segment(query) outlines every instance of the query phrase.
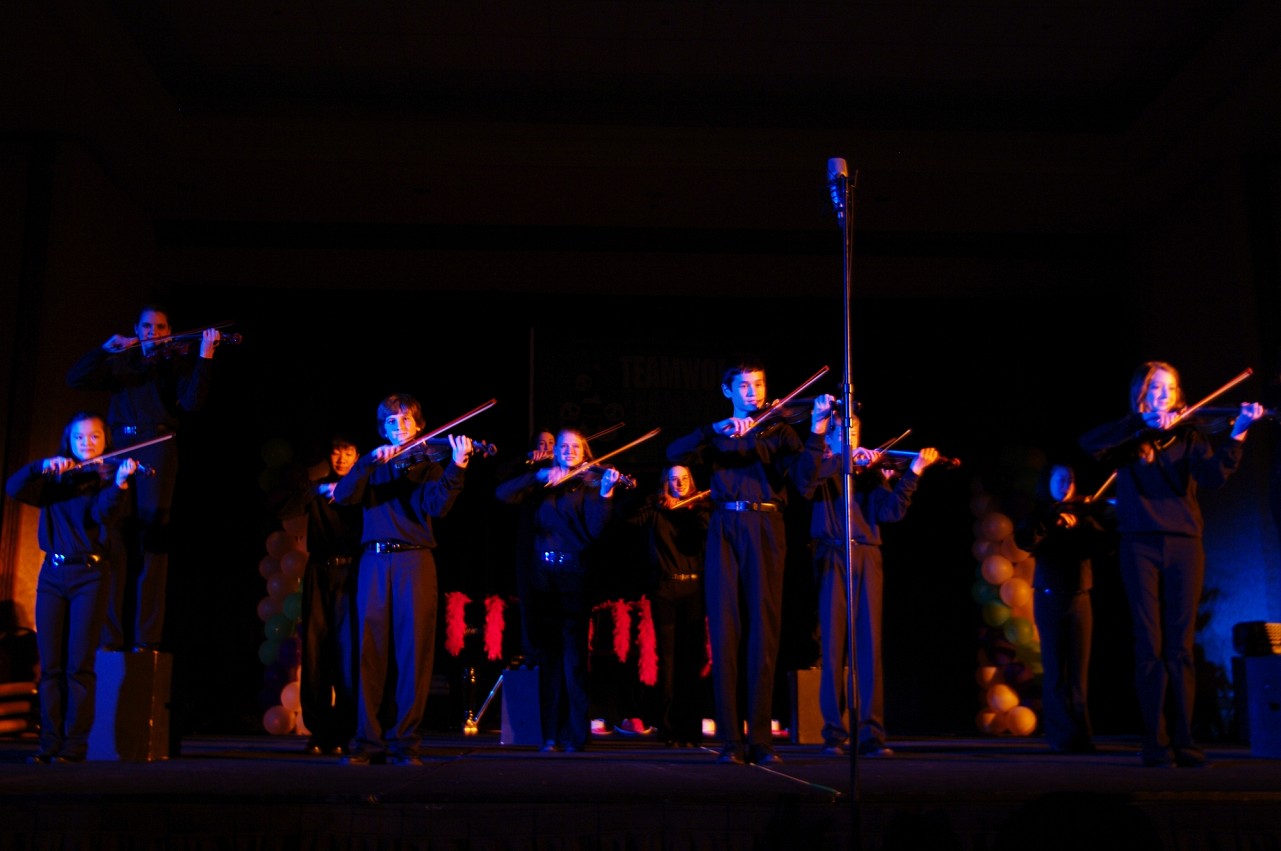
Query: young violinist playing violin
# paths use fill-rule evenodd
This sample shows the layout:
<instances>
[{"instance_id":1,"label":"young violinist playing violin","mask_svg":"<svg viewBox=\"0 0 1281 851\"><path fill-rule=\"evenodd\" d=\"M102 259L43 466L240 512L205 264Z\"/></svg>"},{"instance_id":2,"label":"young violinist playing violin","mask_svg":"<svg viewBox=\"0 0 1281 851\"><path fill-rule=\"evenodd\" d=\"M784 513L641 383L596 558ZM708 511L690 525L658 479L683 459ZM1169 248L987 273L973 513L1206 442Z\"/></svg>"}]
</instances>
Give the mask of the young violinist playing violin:
<instances>
[{"instance_id":1,"label":"young violinist playing violin","mask_svg":"<svg viewBox=\"0 0 1281 851\"><path fill-rule=\"evenodd\" d=\"M847 709L855 722L857 753L876 758L894 754L886 742L882 664L882 621L884 576L881 525L904 519L925 468L941 461L938 451L931 447L921 449L891 485L891 470L880 466L881 454L859 446L861 420L852 415L847 422L836 410L834 397L825 394L814 401L816 422L794 474L799 493L811 501L810 539L818 598L821 657L819 700L823 721L824 755L848 755L850 731L846 723ZM843 470L844 444L847 432L855 473L853 502L848 507L853 560L847 570L845 543L846 514L845 479ZM858 702L852 707L847 703L846 670L850 656L848 611L852 596L854 613L854 665ZM849 583L853 582L853 594L847 596Z\"/></svg>"},{"instance_id":2,"label":"young violinist playing violin","mask_svg":"<svg viewBox=\"0 0 1281 851\"><path fill-rule=\"evenodd\" d=\"M658 662L659 710L659 733L663 741L672 746L698 746L702 744L703 692L703 671L706 665L706 608L703 579L707 534L712 509L706 492L697 492L691 471L682 464L665 467L661 492L647 498L627 522L646 529L648 557L652 570L652 606Z\"/></svg>"},{"instance_id":3,"label":"young violinist playing violin","mask_svg":"<svg viewBox=\"0 0 1281 851\"><path fill-rule=\"evenodd\" d=\"M413 449L401 451L423 431L422 405L411 395L395 393L383 399L378 408L378 426L387 443L360 457L335 485L331 496L336 504L363 506L361 541L363 549L358 568L356 599L358 622L358 681L356 735L345 763L355 765L386 762L421 766L419 727L424 715L434 667L438 595L432 518L445 517L461 493L474 442L465 435L448 435L449 461L444 465Z\"/></svg>"},{"instance_id":4,"label":"young violinist playing violin","mask_svg":"<svg viewBox=\"0 0 1281 851\"><path fill-rule=\"evenodd\" d=\"M133 458L124 458L113 464L88 464L109 449L109 432L102 417L92 413L75 413L64 429L59 455L30 463L8 479L6 493L12 499L40 508L38 540L45 555L37 583L35 617L40 669L39 685L40 719L39 751L27 761L38 764L84 762L94 718L96 682L95 661L107 605L115 526L128 509L126 495L138 466Z\"/></svg>"},{"instance_id":5,"label":"young violinist playing violin","mask_svg":"<svg viewBox=\"0 0 1281 851\"><path fill-rule=\"evenodd\" d=\"M108 425L116 438L136 442L178 432L181 415L199 410L206 402L212 374L212 360L222 334L212 327L201 331L197 357L180 356L163 342L172 335L168 312L157 305L147 305L140 312L132 337L116 334L84 355L68 372L67 383L74 389L109 392ZM158 650L163 639L170 544L169 533L178 462L177 439L140 449L138 460L156 471L154 476L138 480L133 490L133 508L125 529L126 559L115 572L103 641L104 649ZM136 581L133 607L125 607L125 596ZM128 628L123 620L127 609L133 608L133 624Z\"/></svg>"},{"instance_id":6,"label":"young violinist playing violin","mask_svg":"<svg viewBox=\"0 0 1281 851\"><path fill-rule=\"evenodd\" d=\"M531 616L529 631L535 666L539 668L540 720L544 742L542 752L585 750L590 733L587 676L591 606L588 571L592 546L600 539L612 515L612 497L624 476L612 467L594 467L589 443L578 429L563 428L558 432L551 466L536 466L497 485L495 496L504 503L518 505L527 513L532 535L534 569L530 578Z\"/></svg>"},{"instance_id":7,"label":"young violinist playing violin","mask_svg":"<svg viewBox=\"0 0 1281 851\"><path fill-rule=\"evenodd\" d=\"M1180 418L1188 407L1176 369L1166 362L1150 361L1137 367L1130 384L1130 414L1086 432L1078 443L1092 457L1116 467L1116 505L1119 534L1119 570L1129 603L1134 635L1135 679L1143 730L1141 761L1148 766L1200 767L1207 764L1203 751L1193 743L1192 719L1195 691L1194 643L1197 611L1204 578L1203 520L1197 491L1220 486L1238 469L1248 428L1264 411L1258 403L1243 403L1229 437L1215 447L1198 428Z\"/></svg>"},{"instance_id":8,"label":"young violinist playing violin","mask_svg":"<svg viewBox=\"0 0 1281 851\"><path fill-rule=\"evenodd\" d=\"M1014 531L1015 544L1035 557L1033 614L1039 636L1043 666L1042 705L1043 728L1051 750L1060 753L1093 753L1092 727L1088 707L1088 683L1093 623L1091 591L1093 584L1093 557L1113 549L1116 512L1109 500L1077 497L1074 468L1066 464L1049 464L1040 472L1033 509Z\"/></svg>"},{"instance_id":9,"label":"young violinist playing violin","mask_svg":"<svg viewBox=\"0 0 1281 851\"><path fill-rule=\"evenodd\" d=\"M731 417L703 426L670 444L666 458L672 464L710 469L711 514L706 551L705 593L712 657L717 730L725 741L718 762L741 765L746 761L764 765L782 762L774 747L771 727L775 672L781 632L783 579L786 551L786 532L783 513L787 498L787 477L805 447L786 420L775 418L758 430L757 420L767 402L765 369L758 360L742 360L724 372L721 391L732 407ZM740 664L746 676L746 739L738 697ZM827 416L816 403L811 427Z\"/></svg>"}]
</instances>

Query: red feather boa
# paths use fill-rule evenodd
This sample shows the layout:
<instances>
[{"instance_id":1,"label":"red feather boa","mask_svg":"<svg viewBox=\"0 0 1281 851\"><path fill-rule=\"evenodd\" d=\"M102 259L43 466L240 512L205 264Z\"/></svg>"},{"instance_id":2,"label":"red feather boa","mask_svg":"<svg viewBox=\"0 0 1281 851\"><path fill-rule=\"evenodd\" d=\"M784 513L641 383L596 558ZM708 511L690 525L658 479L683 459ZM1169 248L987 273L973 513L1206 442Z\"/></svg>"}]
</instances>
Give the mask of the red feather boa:
<instances>
[{"instance_id":1,"label":"red feather boa","mask_svg":"<svg viewBox=\"0 0 1281 851\"><path fill-rule=\"evenodd\" d=\"M646 685L653 686L657 683L658 661L656 649L656 635L653 621L651 601L643 595L638 604L640 612L640 620L637 639L639 647L638 673L640 681Z\"/></svg>"},{"instance_id":2,"label":"red feather boa","mask_svg":"<svg viewBox=\"0 0 1281 851\"><path fill-rule=\"evenodd\" d=\"M445 648L452 656L457 656L463 650L466 627L465 622L465 606L472 601L462 592L446 592Z\"/></svg>"},{"instance_id":3,"label":"red feather boa","mask_svg":"<svg viewBox=\"0 0 1281 851\"><path fill-rule=\"evenodd\" d=\"M487 658L493 662L503 657L503 634L505 627L504 612L506 604L502 598L496 595L491 595L485 599L486 613L484 635L484 644Z\"/></svg>"}]
</instances>

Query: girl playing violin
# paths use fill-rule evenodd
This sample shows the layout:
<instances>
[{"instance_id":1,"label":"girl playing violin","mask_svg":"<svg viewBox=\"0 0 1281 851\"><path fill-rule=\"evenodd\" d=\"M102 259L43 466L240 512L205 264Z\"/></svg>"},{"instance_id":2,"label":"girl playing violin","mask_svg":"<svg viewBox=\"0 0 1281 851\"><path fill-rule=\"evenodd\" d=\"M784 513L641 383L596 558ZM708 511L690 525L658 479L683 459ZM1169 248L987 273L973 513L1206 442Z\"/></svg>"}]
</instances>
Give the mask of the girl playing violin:
<instances>
[{"instance_id":1,"label":"girl playing violin","mask_svg":"<svg viewBox=\"0 0 1281 851\"><path fill-rule=\"evenodd\" d=\"M533 531L532 539L534 568L530 579L529 634L534 664L539 668L540 716L545 752L585 750L590 732L587 684L588 643L591 606L588 583L588 561L593 544L600 539L612 515L612 498L623 474L609 466L584 474L578 468L591 462L592 454L586 439L578 429L562 428L557 435L552 466L532 468L497 485L495 495L501 502L521 506Z\"/></svg>"},{"instance_id":2,"label":"girl playing violin","mask_svg":"<svg viewBox=\"0 0 1281 851\"><path fill-rule=\"evenodd\" d=\"M83 466L109 449L109 432L102 417L91 412L75 413L64 429L59 455L33 462L12 475L5 490L10 498L40 508L38 542L45 555L37 583L35 616L40 668L39 690L41 723L39 751L28 760L33 763L81 762L86 758L90 731L93 725L96 682L95 661L107 605L114 528L128 507L125 495L138 464L127 457L111 468L101 465Z\"/></svg>"},{"instance_id":3,"label":"girl playing violin","mask_svg":"<svg viewBox=\"0 0 1281 851\"><path fill-rule=\"evenodd\" d=\"M1078 442L1094 458L1116 465L1116 508L1119 534L1119 569L1129 603L1134 633L1135 679L1143 727L1142 762L1148 766L1200 767L1207 764L1203 751L1192 742L1192 715L1195 692L1194 643L1197 611L1204 578L1203 520L1197 490L1221 486L1239 468L1247 430L1264 412L1258 403L1243 403L1228 438L1215 447L1199 429L1179 421L1187 406L1177 370L1166 362L1149 361L1136 368L1130 383L1130 414L1086 432Z\"/></svg>"}]
</instances>

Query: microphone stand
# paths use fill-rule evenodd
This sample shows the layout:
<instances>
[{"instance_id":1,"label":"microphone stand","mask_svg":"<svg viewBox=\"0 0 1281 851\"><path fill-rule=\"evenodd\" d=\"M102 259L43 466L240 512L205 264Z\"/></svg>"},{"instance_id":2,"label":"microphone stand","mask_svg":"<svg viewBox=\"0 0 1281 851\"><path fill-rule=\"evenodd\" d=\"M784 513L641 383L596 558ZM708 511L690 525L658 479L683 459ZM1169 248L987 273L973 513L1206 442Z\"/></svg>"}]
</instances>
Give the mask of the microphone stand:
<instances>
[{"instance_id":1,"label":"microphone stand","mask_svg":"<svg viewBox=\"0 0 1281 851\"><path fill-rule=\"evenodd\" d=\"M856 684L856 644L855 637L856 589L853 579L854 546L852 540L852 515L855 493L852 446L849 438L853 412L851 296L852 283L853 199L858 174L856 169L851 180L844 172L844 160L839 160L840 171L831 178L837 182L832 191L839 224L842 230L844 353L844 371L841 389L843 417L842 485L845 503L844 522L844 541L847 630L846 697L851 798L852 834L857 844L860 830L858 805L861 797L858 770L858 738L861 707Z\"/></svg>"}]
</instances>

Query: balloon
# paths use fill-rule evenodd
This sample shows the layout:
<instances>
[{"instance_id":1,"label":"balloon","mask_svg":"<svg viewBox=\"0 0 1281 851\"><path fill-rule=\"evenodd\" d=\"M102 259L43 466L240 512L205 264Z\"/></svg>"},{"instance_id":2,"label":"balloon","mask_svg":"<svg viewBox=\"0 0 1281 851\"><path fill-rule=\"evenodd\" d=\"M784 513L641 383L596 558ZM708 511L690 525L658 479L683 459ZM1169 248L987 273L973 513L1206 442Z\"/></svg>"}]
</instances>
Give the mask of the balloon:
<instances>
[{"instance_id":1,"label":"balloon","mask_svg":"<svg viewBox=\"0 0 1281 851\"><path fill-rule=\"evenodd\" d=\"M1033 640L1035 636L1035 629L1033 623L1024 617L1009 617L1004 624L1004 630L1006 638L1015 645L1024 645Z\"/></svg>"},{"instance_id":2,"label":"balloon","mask_svg":"<svg viewBox=\"0 0 1281 851\"><path fill-rule=\"evenodd\" d=\"M991 626L1001 626L1007 622L1011 615L1010 609L1002 603L995 600L985 604L982 609L982 615L984 622Z\"/></svg>"},{"instance_id":3,"label":"balloon","mask_svg":"<svg viewBox=\"0 0 1281 851\"><path fill-rule=\"evenodd\" d=\"M1037 717L1034 711L1026 706L1018 705L1010 709L1005 715L1005 724L1010 733L1019 736L1029 736L1035 731L1037 724Z\"/></svg>"},{"instance_id":4,"label":"balloon","mask_svg":"<svg viewBox=\"0 0 1281 851\"><path fill-rule=\"evenodd\" d=\"M998 551L999 543L981 538L977 538L972 546L972 555L976 560L981 562L991 555Z\"/></svg>"},{"instance_id":5,"label":"balloon","mask_svg":"<svg viewBox=\"0 0 1281 851\"><path fill-rule=\"evenodd\" d=\"M300 683L297 681L292 681L283 687L280 694L280 704L292 712L298 712L301 710L300 697Z\"/></svg>"},{"instance_id":6,"label":"balloon","mask_svg":"<svg viewBox=\"0 0 1281 851\"><path fill-rule=\"evenodd\" d=\"M266 541L266 549L268 554L278 559L294 548L294 539L283 531L277 530L268 535Z\"/></svg>"},{"instance_id":7,"label":"balloon","mask_svg":"<svg viewBox=\"0 0 1281 851\"><path fill-rule=\"evenodd\" d=\"M1018 563L1026 560L1030 557L1030 553L1019 548L1012 536L1001 540L997 547L997 551L1006 557L1013 563Z\"/></svg>"},{"instance_id":8,"label":"balloon","mask_svg":"<svg viewBox=\"0 0 1281 851\"><path fill-rule=\"evenodd\" d=\"M984 579L998 587L1013 576L1013 563L1001 554L994 554L987 557L982 564L982 571Z\"/></svg>"},{"instance_id":9,"label":"balloon","mask_svg":"<svg viewBox=\"0 0 1281 851\"><path fill-rule=\"evenodd\" d=\"M1000 587L1000 598L1004 603L1012 608L1022 608L1031 603L1033 594L1031 586L1026 580L1016 576L1011 576Z\"/></svg>"},{"instance_id":10,"label":"balloon","mask_svg":"<svg viewBox=\"0 0 1281 851\"><path fill-rule=\"evenodd\" d=\"M992 512L995 509L996 501L992 494L982 493L972 497L970 503L970 510L975 518L981 518Z\"/></svg>"},{"instance_id":11,"label":"balloon","mask_svg":"<svg viewBox=\"0 0 1281 851\"><path fill-rule=\"evenodd\" d=\"M999 542L1010 536L1013 531L1013 524L1010 518L1001 512L992 511L985 515L980 521L980 527L983 539Z\"/></svg>"},{"instance_id":12,"label":"balloon","mask_svg":"<svg viewBox=\"0 0 1281 851\"><path fill-rule=\"evenodd\" d=\"M301 592L297 592L286 597L281 605L280 612L292 620L296 620L300 619L302 604L302 596Z\"/></svg>"},{"instance_id":13,"label":"balloon","mask_svg":"<svg viewBox=\"0 0 1281 851\"><path fill-rule=\"evenodd\" d=\"M268 579L267 586L268 593L271 598L282 603L286 597L299 591L301 586L300 580L288 577L281 573L277 573Z\"/></svg>"},{"instance_id":14,"label":"balloon","mask_svg":"<svg viewBox=\"0 0 1281 851\"><path fill-rule=\"evenodd\" d=\"M974 601L980 605L984 605L999 598L999 589L984 579L978 579L973 584L971 590L971 596Z\"/></svg>"},{"instance_id":15,"label":"balloon","mask_svg":"<svg viewBox=\"0 0 1281 851\"><path fill-rule=\"evenodd\" d=\"M976 681L980 688L985 690L998 681L998 670L996 666L988 665L978 667L976 671Z\"/></svg>"},{"instance_id":16,"label":"balloon","mask_svg":"<svg viewBox=\"0 0 1281 851\"><path fill-rule=\"evenodd\" d=\"M1012 685L1020 685L1033 679L1033 674L1030 667L1020 662L1014 662L1003 666L1000 670L1000 681Z\"/></svg>"},{"instance_id":17,"label":"balloon","mask_svg":"<svg viewBox=\"0 0 1281 851\"><path fill-rule=\"evenodd\" d=\"M273 575L279 572L281 568L279 559L271 555L266 555L260 560L259 567L259 573L264 579L268 579Z\"/></svg>"},{"instance_id":18,"label":"balloon","mask_svg":"<svg viewBox=\"0 0 1281 851\"><path fill-rule=\"evenodd\" d=\"M264 629L267 639L279 641L293 634L295 624L294 620L281 613L273 616L267 621Z\"/></svg>"},{"instance_id":19,"label":"balloon","mask_svg":"<svg viewBox=\"0 0 1281 851\"><path fill-rule=\"evenodd\" d=\"M260 645L259 652L259 657L261 662L265 665L269 666L278 661L280 653L280 641L268 638Z\"/></svg>"},{"instance_id":20,"label":"balloon","mask_svg":"<svg viewBox=\"0 0 1281 851\"><path fill-rule=\"evenodd\" d=\"M1005 731L1004 718L1004 714L987 709L979 711L976 716L976 725L981 732L991 735L999 735Z\"/></svg>"},{"instance_id":21,"label":"balloon","mask_svg":"<svg viewBox=\"0 0 1281 851\"><path fill-rule=\"evenodd\" d=\"M280 556L280 570L285 576L296 579L301 579L304 574L308 559L307 553L297 550L291 550Z\"/></svg>"},{"instance_id":22,"label":"balloon","mask_svg":"<svg viewBox=\"0 0 1281 851\"><path fill-rule=\"evenodd\" d=\"M300 665L302 653L301 637L293 635L284 639L280 642L278 656L280 663L290 669L295 669ZM289 678L297 678L295 675Z\"/></svg>"},{"instance_id":23,"label":"balloon","mask_svg":"<svg viewBox=\"0 0 1281 851\"><path fill-rule=\"evenodd\" d=\"M1018 704L1018 697L1014 690L1004 683L996 683L989 687L986 694L988 708L999 713L1007 712Z\"/></svg>"},{"instance_id":24,"label":"balloon","mask_svg":"<svg viewBox=\"0 0 1281 851\"><path fill-rule=\"evenodd\" d=\"M273 735L282 735L290 732L294 726L294 713L282 706L278 705L270 708L264 713L263 720L264 730Z\"/></svg>"},{"instance_id":25,"label":"balloon","mask_svg":"<svg viewBox=\"0 0 1281 851\"><path fill-rule=\"evenodd\" d=\"M258 604L257 609L258 616L264 623L274 615L280 613L281 609L280 604L269 596L261 599Z\"/></svg>"}]
</instances>

